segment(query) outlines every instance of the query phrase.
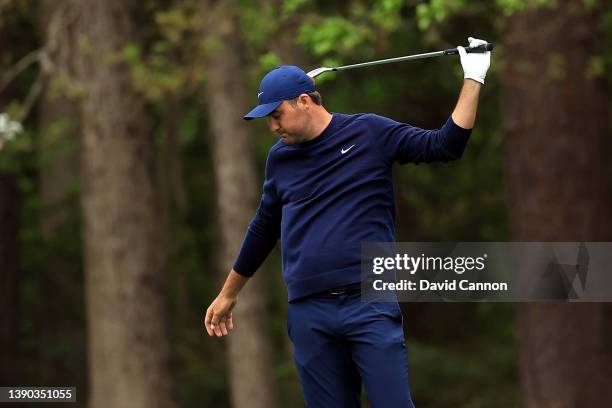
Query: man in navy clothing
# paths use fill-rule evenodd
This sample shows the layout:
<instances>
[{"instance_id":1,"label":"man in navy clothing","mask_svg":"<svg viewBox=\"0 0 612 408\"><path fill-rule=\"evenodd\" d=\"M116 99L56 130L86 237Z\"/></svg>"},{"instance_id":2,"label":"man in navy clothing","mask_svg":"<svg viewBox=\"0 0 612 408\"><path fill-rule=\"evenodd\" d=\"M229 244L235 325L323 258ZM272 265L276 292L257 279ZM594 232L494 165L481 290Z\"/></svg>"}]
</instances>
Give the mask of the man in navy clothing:
<instances>
[{"instance_id":1,"label":"man in navy clothing","mask_svg":"<svg viewBox=\"0 0 612 408\"><path fill-rule=\"evenodd\" d=\"M458 159L464 151L475 120L479 93L490 64L490 52L468 55L462 47L458 47L465 78L456 107L440 130L425 130L372 114L348 115L328 112L322 105L313 80L295 66L282 66L271 71L262 79L258 95L259 104L243 118L248 119L267 117L270 129L281 138L269 151L260 206L248 227L239 255L220 293L207 310L204 324L209 335L224 336L233 328L232 313L240 290L263 262L280 237L284 277L288 291L289 302L287 323L289 336L294 344L294 357L308 407L359 407L362 380L372 408L414 407L410 394L401 312L397 302L360 302L361 258L361 242L394 242L394 222L395 214L392 175L392 163L444 162ZM487 41L469 38L470 46L477 46Z\"/></svg>"}]
</instances>

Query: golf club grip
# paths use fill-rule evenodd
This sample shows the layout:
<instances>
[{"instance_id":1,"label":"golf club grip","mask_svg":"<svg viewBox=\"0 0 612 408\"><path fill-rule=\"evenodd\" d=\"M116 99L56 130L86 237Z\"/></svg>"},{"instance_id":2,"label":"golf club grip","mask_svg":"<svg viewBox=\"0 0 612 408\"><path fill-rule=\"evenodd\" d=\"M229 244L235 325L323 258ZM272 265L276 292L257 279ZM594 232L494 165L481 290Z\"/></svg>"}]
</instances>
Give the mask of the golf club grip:
<instances>
[{"instance_id":1,"label":"golf club grip","mask_svg":"<svg viewBox=\"0 0 612 408\"><path fill-rule=\"evenodd\" d=\"M493 50L493 44L491 43L487 43L474 47L466 47L465 49L467 53L482 53ZM444 50L444 55L454 55L458 54L458 50L455 48L450 49Z\"/></svg>"}]
</instances>

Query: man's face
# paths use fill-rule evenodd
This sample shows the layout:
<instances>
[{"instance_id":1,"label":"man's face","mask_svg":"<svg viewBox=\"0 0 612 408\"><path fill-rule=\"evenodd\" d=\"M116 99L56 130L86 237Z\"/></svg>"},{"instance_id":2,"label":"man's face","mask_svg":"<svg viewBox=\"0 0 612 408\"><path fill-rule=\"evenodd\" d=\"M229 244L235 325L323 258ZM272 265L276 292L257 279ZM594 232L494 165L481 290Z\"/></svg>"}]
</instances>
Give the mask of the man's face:
<instances>
[{"instance_id":1,"label":"man's face","mask_svg":"<svg viewBox=\"0 0 612 408\"><path fill-rule=\"evenodd\" d=\"M283 101L274 111L267 116L268 123L271 131L278 134L285 144L295 144L304 142L308 140L305 132L308 128L309 117L302 105L303 103L298 99L296 107L287 101Z\"/></svg>"}]
</instances>

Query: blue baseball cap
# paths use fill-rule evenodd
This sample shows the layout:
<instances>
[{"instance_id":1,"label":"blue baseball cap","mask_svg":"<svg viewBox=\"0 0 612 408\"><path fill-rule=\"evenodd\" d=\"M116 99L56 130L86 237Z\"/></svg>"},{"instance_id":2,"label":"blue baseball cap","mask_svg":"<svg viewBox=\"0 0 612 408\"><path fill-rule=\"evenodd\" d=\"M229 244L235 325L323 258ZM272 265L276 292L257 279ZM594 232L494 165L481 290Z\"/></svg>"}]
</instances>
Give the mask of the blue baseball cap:
<instances>
[{"instance_id":1,"label":"blue baseball cap","mask_svg":"<svg viewBox=\"0 0 612 408\"><path fill-rule=\"evenodd\" d=\"M276 68L266 74L261 81L258 93L258 98L259 104L242 118L248 120L264 117L268 115L278 107L283 101L292 99L303 93L309 93L315 90L313 79L308 76L303 70L296 66L289 66L285 65Z\"/></svg>"}]
</instances>

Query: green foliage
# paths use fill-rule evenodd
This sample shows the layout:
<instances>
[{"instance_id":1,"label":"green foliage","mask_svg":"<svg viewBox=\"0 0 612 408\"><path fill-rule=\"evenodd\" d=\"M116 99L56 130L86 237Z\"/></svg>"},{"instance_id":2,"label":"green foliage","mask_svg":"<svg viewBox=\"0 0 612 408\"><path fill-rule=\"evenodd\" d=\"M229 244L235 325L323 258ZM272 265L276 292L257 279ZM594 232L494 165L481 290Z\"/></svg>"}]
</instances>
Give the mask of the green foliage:
<instances>
[{"instance_id":1,"label":"green foliage","mask_svg":"<svg viewBox=\"0 0 612 408\"><path fill-rule=\"evenodd\" d=\"M417 6L416 10L416 14L418 21L418 25L421 30L426 30L433 22L440 23L446 19L448 15L459 10L465 6L465 0L431 0L427 3L422 3Z\"/></svg>"},{"instance_id":2,"label":"green foliage","mask_svg":"<svg viewBox=\"0 0 612 408\"><path fill-rule=\"evenodd\" d=\"M360 2L351 3L347 11L340 9L334 14L323 17L317 13L305 14L297 39L303 45L317 57L333 56L337 58L353 54L367 55L372 51L372 47L383 44L390 33L399 29L403 23L401 13L405 6L405 2L398 0L378 0L371 3L369 7Z\"/></svg>"},{"instance_id":3,"label":"green foliage","mask_svg":"<svg viewBox=\"0 0 612 408\"><path fill-rule=\"evenodd\" d=\"M169 95L185 95L196 89L196 85L203 81L203 71L199 66L206 51L206 44L196 38L201 29L201 25L199 9L193 1L186 1L169 8L153 10L154 29L157 35L153 37L150 43L132 43L125 46L119 55L111 56L117 62L122 61L127 63L130 67L134 87L139 91L150 101L162 101Z\"/></svg>"},{"instance_id":4,"label":"green foliage","mask_svg":"<svg viewBox=\"0 0 612 408\"><path fill-rule=\"evenodd\" d=\"M487 2L468 2L465 0L430 0L416 5L416 14L419 28L424 31L431 28L432 25L441 23L453 15L464 14L474 14L474 10L482 8ZM501 11L503 15L508 16L514 13L520 12L539 7L544 7L553 8L558 6L557 0L495 0L496 11ZM598 0L584 0L585 6L590 7L595 7Z\"/></svg>"},{"instance_id":5,"label":"green foliage","mask_svg":"<svg viewBox=\"0 0 612 408\"><path fill-rule=\"evenodd\" d=\"M591 80L592 79L602 78L605 76L606 66L605 67L606 61L604 56L598 55L594 55L589 58L587 65L587 69L585 73L585 79Z\"/></svg>"},{"instance_id":6,"label":"green foliage","mask_svg":"<svg viewBox=\"0 0 612 408\"><path fill-rule=\"evenodd\" d=\"M249 33L243 36L246 48L251 49L259 50L264 53L269 51L270 47L269 42L278 41L274 37L280 24L281 18L278 14L278 11L271 2L259 2L252 0L244 0L237 11L243 33Z\"/></svg>"},{"instance_id":7,"label":"green foliage","mask_svg":"<svg viewBox=\"0 0 612 408\"><path fill-rule=\"evenodd\" d=\"M269 52L262 55L259 59L259 63L261 67L263 72L269 71L282 64L282 62L279 56L273 52Z\"/></svg>"},{"instance_id":8,"label":"green foliage","mask_svg":"<svg viewBox=\"0 0 612 408\"><path fill-rule=\"evenodd\" d=\"M551 8L557 6L557 0L496 0L498 7L507 15L517 12L522 12L530 8L538 7L542 6ZM591 0L586 0L585 3L590 1Z\"/></svg>"},{"instance_id":9,"label":"green foliage","mask_svg":"<svg viewBox=\"0 0 612 408\"><path fill-rule=\"evenodd\" d=\"M282 7L282 16L285 18L293 14L302 6L309 1L307 0L284 0Z\"/></svg>"},{"instance_id":10,"label":"green foliage","mask_svg":"<svg viewBox=\"0 0 612 408\"><path fill-rule=\"evenodd\" d=\"M371 14L372 21L378 26L388 30L394 30L398 28L401 23L401 17L400 12L405 3L403 0L377 0L373 6Z\"/></svg>"},{"instance_id":11,"label":"green foliage","mask_svg":"<svg viewBox=\"0 0 612 408\"><path fill-rule=\"evenodd\" d=\"M0 173L19 173L24 171L25 162L26 162L33 151L34 139L31 129L26 128L13 137L6 139L4 135L0 134L0 138L4 138L0 142Z\"/></svg>"},{"instance_id":12,"label":"green foliage","mask_svg":"<svg viewBox=\"0 0 612 408\"><path fill-rule=\"evenodd\" d=\"M146 60L142 60L137 46L133 44L125 48L125 56L127 61L131 63L133 83L136 89L143 93L149 100L158 101L162 100L167 94L176 94L185 86L186 78L184 69L169 58L166 53L167 48L162 44L158 44L153 49L150 55Z\"/></svg>"},{"instance_id":13,"label":"green foliage","mask_svg":"<svg viewBox=\"0 0 612 408\"><path fill-rule=\"evenodd\" d=\"M159 34L164 38L168 45L179 46L184 39L188 36L190 32L197 24L197 10L195 6L192 2L185 2L180 6L159 11L153 15L159 30Z\"/></svg>"},{"instance_id":14,"label":"green foliage","mask_svg":"<svg viewBox=\"0 0 612 408\"><path fill-rule=\"evenodd\" d=\"M322 56L334 52L334 53L351 51L373 37L372 31L367 27L353 24L344 17L335 16L324 19L320 24L304 24L300 29L298 36L298 40L312 50L316 56Z\"/></svg>"},{"instance_id":15,"label":"green foliage","mask_svg":"<svg viewBox=\"0 0 612 408\"><path fill-rule=\"evenodd\" d=\"M74 100L78 99L84 95L84 91L82 85L76 81L64 75L56 75L49 79L47 86L48 97L53 98L57 98L61 96Z\"/></svg>"}]
</instances>

